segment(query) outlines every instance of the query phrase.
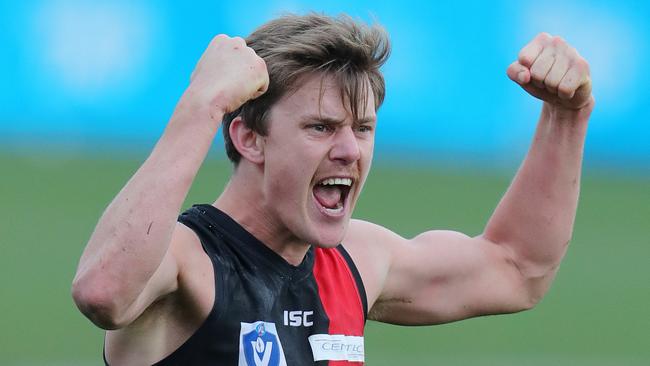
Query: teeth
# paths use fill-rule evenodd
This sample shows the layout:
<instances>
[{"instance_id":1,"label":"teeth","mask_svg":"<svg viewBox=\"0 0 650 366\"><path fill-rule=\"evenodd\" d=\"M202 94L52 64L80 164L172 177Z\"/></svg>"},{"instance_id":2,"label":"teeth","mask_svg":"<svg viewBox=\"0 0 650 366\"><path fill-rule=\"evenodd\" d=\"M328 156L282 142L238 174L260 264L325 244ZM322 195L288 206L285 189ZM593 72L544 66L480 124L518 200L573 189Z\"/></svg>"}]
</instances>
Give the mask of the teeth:
<instances>
[{"instance_id":1,"label":"teeth","mask_svg":"<svg viewBox=\"0 0 650 366\"><path fill-rule=\"evenodd\" d=\"M331 214L338 214L342 212L343 211L343 207L341 204L341 206L334 209L327 208L323 207L323 209Z\"/></svg>"},{"instance_id":2,"label":"teeth","mask_svg":"<svg viewBox=\"0 0 650 366\"><path fill-rule=\"evenodd\" d=\"M324 180L319 184L324 185L342 185L351 186L352 182L352 179L348 178L329 178Z\"/></svg>"}]
</instances>

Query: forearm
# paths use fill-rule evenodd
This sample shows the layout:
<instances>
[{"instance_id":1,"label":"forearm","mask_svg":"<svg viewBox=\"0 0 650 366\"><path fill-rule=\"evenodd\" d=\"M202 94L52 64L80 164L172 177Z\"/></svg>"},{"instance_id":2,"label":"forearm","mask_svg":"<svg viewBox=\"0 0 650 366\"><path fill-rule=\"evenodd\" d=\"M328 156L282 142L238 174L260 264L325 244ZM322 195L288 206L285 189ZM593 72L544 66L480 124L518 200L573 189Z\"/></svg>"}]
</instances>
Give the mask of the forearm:
<instances>
[{"instance_id":1,"label":"forearm","mask_svg":"<svg viewBox=\"0 0 650 366\"><path fill-rule=\"evenodd\" d=\"M99 221L82 255L75 280L75 286L104 289L118 307L125 307L135 300L161 263L168 249L177 216L193 180L205 157L219 125L203 107L196 105L197 99L191 96L192 91L188 89L180 101L166 129L150 155L110 204ZM220 121L221 116L213 116Z\"/></svg>"},{"instance_id":2,"label":"forearm","mask_svg":"<svg viewBox=\"0 0 650 366\"><path fill-rule=\"evenodd\" d=\"M565 252L572 233L579 193L583 149L589 116L593 107L593 102L578 111L552 106L545 102L531 147L523 163L506 193L489 221L484 233L485 238L510 248L517 266L527 277L551 277Z\"/></svg>"}]
</instances>

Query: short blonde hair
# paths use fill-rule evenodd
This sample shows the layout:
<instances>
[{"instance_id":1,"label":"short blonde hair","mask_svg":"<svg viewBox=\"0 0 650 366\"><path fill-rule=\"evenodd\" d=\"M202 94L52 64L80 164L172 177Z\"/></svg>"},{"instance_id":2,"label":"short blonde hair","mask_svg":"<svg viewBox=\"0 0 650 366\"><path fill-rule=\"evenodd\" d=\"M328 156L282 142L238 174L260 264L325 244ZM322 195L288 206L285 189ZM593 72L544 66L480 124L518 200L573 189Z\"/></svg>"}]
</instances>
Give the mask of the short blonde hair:
<instances>
[{"instance_id":1,"label":"short blonde hair","mask_svg":"<svg viewBox=\"0 0 650 366\"><path fill-rule=\"evenodd\" d=\"M247 102L237 110L224 116L223 131L227 155L233 163L238 164L241 156L232 143L229 134L229 125L235 117L240 116L247 127L262 135L267 135L267 116L272 105L288 92L298 87L297 83L302 76L315 73L332 76L341 89L342 98L348 101L352 117L357 119L359 115L359 107L366 105L369 85L373 95L376 109L381 106L385 95L385 84L383 76L379 69L390 56L390 44L388 36L384 29L378 25L370 26L354 20L345 14L335 17L312 13L307 15L286 15L262 25L246 38L246 42L266 63L269 76L269 86L267 92L258 98Z\"/></svg>"}]
</instances>

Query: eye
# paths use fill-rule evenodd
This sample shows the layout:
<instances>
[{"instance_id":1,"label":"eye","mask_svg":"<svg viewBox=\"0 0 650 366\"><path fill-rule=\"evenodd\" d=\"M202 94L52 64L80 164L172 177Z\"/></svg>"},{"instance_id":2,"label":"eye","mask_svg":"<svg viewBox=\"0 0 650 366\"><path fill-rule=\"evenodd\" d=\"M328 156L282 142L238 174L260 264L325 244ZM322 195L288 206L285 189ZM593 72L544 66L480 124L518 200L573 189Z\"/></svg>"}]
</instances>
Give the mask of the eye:
<instances>
[{"instance_id":1,"label":"eye","mask_svg":"<svg viewBox=\"0 0 650 366\"><path fill-rule=\"evenodd\" d=\"M358 131L362 133L368 133L372 131L373 130L372 126L368 125L362 125L358 127Z\"/></svg>"},{"instance_id":2,"label":"eye","mask_svg":"<svg viewBox=\"0 0 650 366\"><path fill-rule=\"evenodd\" d=\"M332 131L332 127L324 124L313 124L308 127L317 132L330 132Z\"/></svg>"}]
</instances>

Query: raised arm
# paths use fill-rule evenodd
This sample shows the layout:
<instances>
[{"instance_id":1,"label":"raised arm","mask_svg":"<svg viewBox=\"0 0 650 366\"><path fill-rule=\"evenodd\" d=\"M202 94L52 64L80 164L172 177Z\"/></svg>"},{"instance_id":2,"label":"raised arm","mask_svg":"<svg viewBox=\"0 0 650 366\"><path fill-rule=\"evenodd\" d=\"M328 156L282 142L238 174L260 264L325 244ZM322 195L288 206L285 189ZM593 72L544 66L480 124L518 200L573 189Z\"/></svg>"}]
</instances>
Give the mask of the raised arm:
<instances>
[{"instance_id":1,"label":"raised arm","mask_svg":"<svg viewBox=\"0 0 650 366\"><path fill-rule=\"evenodd\" d=\"M521 85L527 92L545 101L530 150L507 192L493 214L482 237L511 249L518 270L529 280L531 300L537 301L546 292L565 253L572 235L579 194L582 159L588 120L594 106L588 63L561 38L542 33L522 50L517 61L510 65L507 71L509 77Z\"/></svg>"},{"instance_id":2,"label":"raised arm","mask_svg":"<svg viewBox=\"0 0 650 366\"><path fill-rule=\"evenodd\" d=\"M509 188L490 219L483 234L473 238L459 233L447 231L429 231L407 241L383 228L362 222L353 222L348 239L353 243L360 242L376 247L372 261L367 261L357 245L350 249L369 282L367 287L370 300L374 302L370 316L381 321L405 324L427 324L442 323L481 315L514 312L530 308L540 300L550 286L571 237L578 199L583 148L588 119L594 105L588 63L562 39L541 33L522 50L517 61L510 65L507 71L508 76L530 94L544 101L542 111L530 150Z\"/></svg>"},{"instance_id":3,"label":"raised arm","mask_svg":"<svg viewBox=\"0 0 650 366\"><path fill-rule=\"evenodd\" d=\"M200 59L192 75L190 85L181 98L163 134L147 159L112 201L101 217L81 257L73 283L72 294L79 309L97 325L106 329L120 328L131 323L155 300L176 290L179 271L178 260L170 249L170 244L178 235L174 234L178 215L183 202L212 142L224 114L237 108L246 101L264 93L268 84L268 76L264 62L245 43L243 39L221 35L214 38Z\"/></svg>"}]
</instances>

